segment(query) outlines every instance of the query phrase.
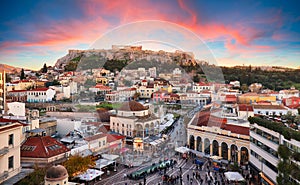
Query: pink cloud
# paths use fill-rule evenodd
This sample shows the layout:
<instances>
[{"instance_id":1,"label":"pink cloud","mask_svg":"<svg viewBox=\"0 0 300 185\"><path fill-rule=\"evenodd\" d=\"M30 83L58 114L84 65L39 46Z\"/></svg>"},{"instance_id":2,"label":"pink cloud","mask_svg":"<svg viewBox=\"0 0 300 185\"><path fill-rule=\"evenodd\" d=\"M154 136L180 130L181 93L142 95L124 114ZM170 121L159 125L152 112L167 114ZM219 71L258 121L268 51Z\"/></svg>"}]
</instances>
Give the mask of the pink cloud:
<instances>
[{"instance_id":1,"label":"pink cloud","mask_svg":"<svg viewBox=\"0 0 300 185\"><path fill-rule=\"evenodd\" d=\"M55 46L68 45L75 45L79 43L90 43L96 39L107 30L115 26L135 21L148 20L153 19L173 22L183 26L197 34L205 40L212 40L223 39L227 50L234 53L243 52L265 52L273 49L269 46L262 46L254 44L254 41L264 36L264 32L256 28L239 23L228 25L216 22L204 23L200 22L201 17L198 17L196 12L191 8L183 0L178 0L177 5L173 5L166 2L155 3L148 1L129 1L127 0L113 1L108 0L98 1L80 1L80 6L84 9L85 17L79 20L75 19L64 21L53 21L46 23L35 23L36 31L28 32L20 32L26 37L28 41L14 41L2 43L0 49L10 50L13 48L49 46L55 48ZM274 18L266 18L265 22L275 22L280 19L280 14ZM236 43L230 43L232 39ZM112 22L110 19L118 21ZM264 21L262 18L260 21Z\"/></svg>"}]
</instances>

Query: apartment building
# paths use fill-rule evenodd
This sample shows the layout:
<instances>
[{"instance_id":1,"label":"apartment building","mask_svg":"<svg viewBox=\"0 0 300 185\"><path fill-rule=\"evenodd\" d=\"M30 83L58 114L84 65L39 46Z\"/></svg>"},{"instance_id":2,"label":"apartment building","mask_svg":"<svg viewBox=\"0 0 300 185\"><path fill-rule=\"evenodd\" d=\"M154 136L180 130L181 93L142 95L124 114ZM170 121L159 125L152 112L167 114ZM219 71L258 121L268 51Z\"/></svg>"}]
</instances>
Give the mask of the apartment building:
<instances>
[{"instance_id":1,"label":"apartment building","mask_svg":"<svg viewBox=\"0 0 300 185\"><path fill-rule=\"evenodd\" d=\"M277 184L276 179L278 175L278 171L277 166L280 159L277 151L280 144L286 145L291 151L300 153L300 142L292 138L290 140L286 139L283 135L258 123L253 123L255 124L251 124L250 133L250 166L251 172L256 179L263 184L270 185ZM296 179L291 176L290 181L293 181L299 183Z\"/></svg>"},{"instance_id":2,"label":"apartment building","mask_svg":"<svg viewBox=\"0 0 300 185\"><path fill-rule=\"evenodd\" d=\"M17 175L20 171L21 170L20 163L20 138L22 129L22 125L18 123L8 119L0 118L0 172L0 184L13 176Z\"/></svg>"}]
</instances>

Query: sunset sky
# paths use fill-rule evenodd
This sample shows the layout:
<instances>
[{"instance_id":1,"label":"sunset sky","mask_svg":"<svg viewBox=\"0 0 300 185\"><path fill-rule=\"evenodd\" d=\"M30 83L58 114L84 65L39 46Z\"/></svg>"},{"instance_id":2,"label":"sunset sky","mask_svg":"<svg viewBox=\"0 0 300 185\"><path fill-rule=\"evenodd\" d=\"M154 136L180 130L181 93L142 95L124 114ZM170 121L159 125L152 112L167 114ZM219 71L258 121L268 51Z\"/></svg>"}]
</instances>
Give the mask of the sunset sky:
<instances>
[{"instance_id":1,"label":"sunset sky","mask_svg":"<svg viewBox=\"0 0 300 185\"><path fill-rule=\"evenodd\" d=\"M228 1L199 1L169 0L163 1L159 0L145 1L123 0L119 1L103 0L99 1L89 0L50 0L41 1L31 0L1 0L0 23L0 63L27 68L37 69L42 67L44 63L52 66L57 59L67 54L68 49L88 49L95 40L119 26L137 21L152 20L159 20L177 24L195 33L210 49L215 57L218 64L222 66L245 65L270 65L291 67L296 68L300 66L300 0L280 1ZM162 31L157 32L151 34L162 34ZM141 31L148 29L144 26Z\"/></svg>"}]
</instances>

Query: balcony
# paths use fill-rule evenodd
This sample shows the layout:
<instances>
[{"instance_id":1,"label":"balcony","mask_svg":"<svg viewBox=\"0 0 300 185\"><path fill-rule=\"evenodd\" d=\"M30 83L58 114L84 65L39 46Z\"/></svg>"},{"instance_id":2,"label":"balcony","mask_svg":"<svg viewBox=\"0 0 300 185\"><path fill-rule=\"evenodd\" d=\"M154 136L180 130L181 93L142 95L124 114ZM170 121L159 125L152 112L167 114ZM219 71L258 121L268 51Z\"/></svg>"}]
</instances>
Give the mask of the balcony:
<instances>
[{"instance_id":1,"label":"balcony","mask_svg":"<svg viewBox=\"0 0 300 185\"><path fill-rule=\"evenodd\" d=\"M5 148L0 149L0 157L8 153L9 152L9 148L7 147L3 147Z\"/></svg>"},{"instance_id":2,"label":"balcony","mask_svg":"<svg viewBox=\"0 0 300 185\"><path fill-rule=\"evenodd\" d=\"M0 174L0 180L2 180L6 179L9 175L8 171L4 171L4 172Z\"/></svg>"}]
</instances>

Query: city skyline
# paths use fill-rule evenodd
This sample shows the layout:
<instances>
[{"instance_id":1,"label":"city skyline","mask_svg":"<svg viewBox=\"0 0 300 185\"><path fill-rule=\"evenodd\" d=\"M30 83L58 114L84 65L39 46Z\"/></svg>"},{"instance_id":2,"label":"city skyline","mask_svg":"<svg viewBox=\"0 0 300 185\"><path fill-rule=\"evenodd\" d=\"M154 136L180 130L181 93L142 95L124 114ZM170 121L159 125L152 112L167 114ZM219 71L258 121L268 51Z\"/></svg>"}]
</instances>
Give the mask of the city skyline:
<instances>
[{"instance_id":1,"label":"city skyline","mask_svg":"<svg viewBox=\"0 0 300 185\"><path fill-rule=\"evenodd\" d=\"M26 68L37 69L41 68L44 63L54 65L56 60L66 55L69 49L88 49L99 38L117 27L134 22L149 20L158 20L173 23L196 34L211 51L215 58L218 65L223 66L248 65L259 66L281 66L295 68L299 67L300 50L300 15L297 9L299 2L295 1L284 2L276 1L268 1L258 2L254 1L232 2L180 1L166 1L162 2L156 1L118 1L114 2L106 1L58 1L54 2L42 1L17 1L5 1L2 7L0 23L1 30L0 45L0 63ZM142 26L141 32L147 29L149 35L163 35L166 30L148 30L146 26ZM169 37L181 40L175 33ZM109 48L96 48L100 50Z\"/></svg>"}]
</instances>

